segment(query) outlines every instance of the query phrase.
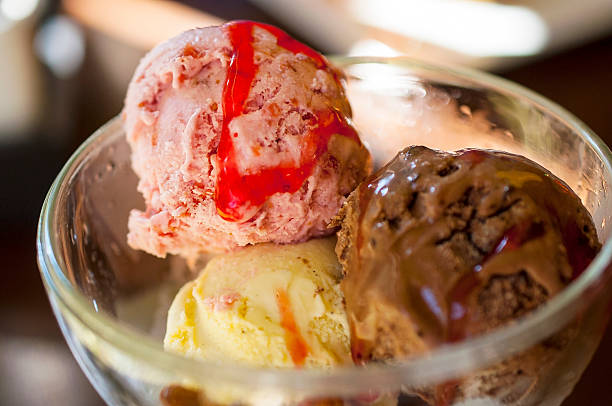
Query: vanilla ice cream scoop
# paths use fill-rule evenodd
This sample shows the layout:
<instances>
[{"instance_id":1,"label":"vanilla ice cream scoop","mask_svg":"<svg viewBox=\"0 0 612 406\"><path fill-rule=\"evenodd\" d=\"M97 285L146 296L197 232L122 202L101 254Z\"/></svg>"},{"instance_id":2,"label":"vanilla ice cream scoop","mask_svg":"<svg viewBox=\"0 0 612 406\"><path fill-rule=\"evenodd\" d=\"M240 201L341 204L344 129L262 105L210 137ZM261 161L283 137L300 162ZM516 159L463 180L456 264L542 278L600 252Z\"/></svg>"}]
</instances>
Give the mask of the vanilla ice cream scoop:
<instances>
[{"instance_id":1,"label":"vanilla ice cream scoop","mask_svg":"<svg viewBox=\"0 0 612 406\"><path fill-rule=\"evenodd\" d=\"M195 281L187 283L178 293L169 311L166 336L164 342L165 349L203 360L226 362L230 360L261 366L284 367L323 367L351 363L348 327L339 285L340 267L334 252L335 238L326 238L293 245L261 244L216 257L211 260Z\"/></svg>"}]
</instances>

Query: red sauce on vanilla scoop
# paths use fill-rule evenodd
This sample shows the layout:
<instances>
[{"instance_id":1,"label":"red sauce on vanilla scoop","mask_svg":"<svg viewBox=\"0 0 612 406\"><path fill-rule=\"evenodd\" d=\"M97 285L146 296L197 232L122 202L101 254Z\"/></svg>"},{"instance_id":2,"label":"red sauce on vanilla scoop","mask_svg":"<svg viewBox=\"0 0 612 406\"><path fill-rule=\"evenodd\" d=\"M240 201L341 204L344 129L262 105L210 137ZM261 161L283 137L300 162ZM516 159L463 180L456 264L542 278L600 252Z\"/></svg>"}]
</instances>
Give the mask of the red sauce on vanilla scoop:
<instances>
[{"instance_id":1,"label":"red sauce on vanilla scoop","mask_svg":"<svg viewBox=\"0 0 612 406\"><path fill-rule=\"evenodd\" d=\"M227 70L227 75L222 97L223 117L222 131L217 153L217 159L219 170L215 195L216 208L220 216L229 221L244 221L249 208L261 206L272 194L286 192L291 193L296 192L312 172L318 159L327 151L328 142L334 133L353 139L360 144L357 133L342 113L332 107L316 114L317 128L307 135L303 141L299 166L284 166L266 167L253 171L246 170L244 174L238 168L233 141L240 134L230 134L229 123L235 118L242 115L258 66L254 63L253 28L257 27L267 31L276 37L279 46L295 54L303 54L313 61L318 69L325 69L339 81L335 72L328 64L325 58L317 52L292 38L280 29L269 25L247 21L237 21L224 25L228 32L233 51Z\"/></svg>"},{"instance_id":2,"label":"red sauce on vanilla scoop","mask_svg":"<svg viewBox=\"0 0 612 406\"><path fill-rule=\"evenodd\" d=\"M302 336L296 323L294 315L291 309L291 305L289 297L287 293L283 288L276 291L276 297L278 309L279 309L281 325L285 331L285 337L286 345L293 362L297 366L302 366L304 363L309 351L308 345Z\"/></svg>"}]
</instances>

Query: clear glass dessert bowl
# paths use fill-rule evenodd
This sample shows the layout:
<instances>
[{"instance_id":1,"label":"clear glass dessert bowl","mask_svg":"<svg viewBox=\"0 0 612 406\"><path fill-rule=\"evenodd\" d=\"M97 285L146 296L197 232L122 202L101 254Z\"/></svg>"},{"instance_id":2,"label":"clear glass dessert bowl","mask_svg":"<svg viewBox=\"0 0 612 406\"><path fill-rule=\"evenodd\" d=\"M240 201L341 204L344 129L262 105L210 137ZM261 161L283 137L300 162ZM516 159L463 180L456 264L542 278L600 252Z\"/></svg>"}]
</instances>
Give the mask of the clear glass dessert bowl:
<instances>
[{"instance_id":1,"label":"clear glass dessert bowl","mask_svg":"<svg viewBox=\"0 0 612 406\"><path fill-rule=\"evenodd\" d=\"M210 364L163 351L162 343L167 308L182 283L194 276L180 258L157 259L126 246L127 216L131 209L145 206L136 188L137 179L130 166L130 152L123 133L121 120L116 117L93 134L72 156L53 183L42 209L37 237L38 259L42 277L56 316L72 352L96 389L109 405L197 405L198 392L239 405L328 404L367 404L381 394L377 404L393 404L398 393L400 405L423 405L417 395L447 390L458 382L465 384L461 396L448 395L444 404L511 405L559 405L571 391L598 346L608 318L611 300L612 212L612 156L607 146L587 127L564 109L520 86L480 72L442 68L407 59L335 58L334 62L346 72L355 125L373 153L377 167L393 157L403 147L417 144L448 150L470 147L491 148L522 154L548 168L575 190L593 217L603 248L587 269L562 292L526 316L489 333L440 347L429 353L392 365L377 365L319 370L255 368L232 363Z\"/></svg>"}]
</instances>

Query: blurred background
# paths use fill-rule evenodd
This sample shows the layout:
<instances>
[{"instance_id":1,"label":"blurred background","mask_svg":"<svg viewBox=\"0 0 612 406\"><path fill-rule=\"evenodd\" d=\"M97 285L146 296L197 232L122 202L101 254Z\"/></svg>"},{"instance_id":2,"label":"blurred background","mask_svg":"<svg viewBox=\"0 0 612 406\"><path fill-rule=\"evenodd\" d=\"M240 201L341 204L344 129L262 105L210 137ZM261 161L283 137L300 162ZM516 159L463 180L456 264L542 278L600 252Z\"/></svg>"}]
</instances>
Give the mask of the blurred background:
<instances>
[{"instance_id":1,"label":"blurred background","mask_svg":"<svg viewBox=\"0 0 612 406\"><path fill-rule=\"evenodd\" d=\"M531 88L572 111L610 145L612 141L612 103L608 100L612 91L612 0L522 0L494 1L446 0L195 0L175 1L141 0L0 0L0 160L2 197L0 201L0 255L4 260L4 278L0 286L0 405L94 406L103 404L80 371L63 340L44 293L35 260L35 231L37 218L45 193L67 157L89 134L120 111L126 86L140 57L155 44L186 29L213 24L230 19L250 19L275 24L325 53L382 56L407 55L441 64L468 66L491 71ZM608 330L594 359L565 406L612 405L609 376L612 359L612 327Z\"/></svg>"}]
</instances>

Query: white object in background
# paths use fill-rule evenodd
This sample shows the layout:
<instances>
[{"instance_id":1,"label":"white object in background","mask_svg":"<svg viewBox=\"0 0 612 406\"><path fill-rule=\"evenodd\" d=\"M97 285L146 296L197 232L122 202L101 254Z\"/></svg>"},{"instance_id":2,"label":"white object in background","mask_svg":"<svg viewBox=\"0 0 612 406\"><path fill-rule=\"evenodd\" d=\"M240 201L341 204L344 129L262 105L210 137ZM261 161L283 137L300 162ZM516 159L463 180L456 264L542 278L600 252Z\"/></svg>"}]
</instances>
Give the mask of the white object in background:
<instances>
[{"instance_id":1,"label":"white object in background","mask_svg":"<svg viewBox=\"0 0 612 406\"><path fill-rule=\"evenodd\" d=\"M462 65L485 69L496 69L527 62L535 57L557 51L597 37L612 30L612 0L517 0L503 4L487 1L453 0L291 0L250 0L272 14L318 46L338 54L364 55L364 50L370 52L369 56L384 56L389 53L389 47L406 56L444 65ZM373 46L372 40L382 43L387 47Z\"/></svg>"},{"instance_id":2,"label":"white object in background","mask_svg":"<svg viewBox=\"0 0 612 406\"><path fill-rule=\"evenodd\" d=\"M483 67L489 67L492 63L490 58L485 58L470 56L427 42L389 31L384 25L372 26L358 22L353 16L351 11L355 3L350 0L293 0L289 2L285 0L251 0L281 21L290 26L294 31L310 41L320 49L333 54L357 56L389 56L393 54L405 56L444 65L465 65ZM384 9L384 13L396 13L396 11ZM376 0L371 0L374 7L379 6Z\"/></svg>"},{"instance_id":3,"label":"white object in background","mask_svg":"<svg viewBox=\"0 0 612 406\"><path fill-rule=\"evenodd\" d=\"M4 17L10 20L17 21L24 19L33 14L37 7L39 2L38 0L2 0L0 3L0 11Z\"/></svg>"},{"instance_id":4,"label":"white object in background","mask_svg":"<svg viewBox=\"0 0 612 406\"><path fill-rule=\"evenodd\" d=\"M40 69L34 53L31 40L37 11L41 2L37 0L0 0L0 88L2 92L0 96L0 143L23 141L23 135L31 132L40 117L43 96Z\"/></svg>"},{"instance_id":5,"label":"white object in background","mask_svg":"<svg viewBox=\"0 0 612 406\"><path fill-rule=\"evenodd\" d=\"M66 79L77 73L83 62L85 55L85 42L84 35L81 28L69 18L61 15L57 15L48 19L43 25L37 33L35 39L35 48L39 57L58 78Z\"/></svg>"},{"instance_id":6,"label":"white object in background","mask_svg":"<svg viewBox=\"0 0 612 406\"><path fill-rule=\"evenodd\" d=\"M382 28L395 33L457 51L467 55L479 57L502 56L526 56L536 54L544 49L548 40L548 29L544 20L535 12L526 7L521 6L463 0L379 0L375 2L370 0L353 0L347 9L357 22L371 26Z\"/></svg>"}]
</instances>

